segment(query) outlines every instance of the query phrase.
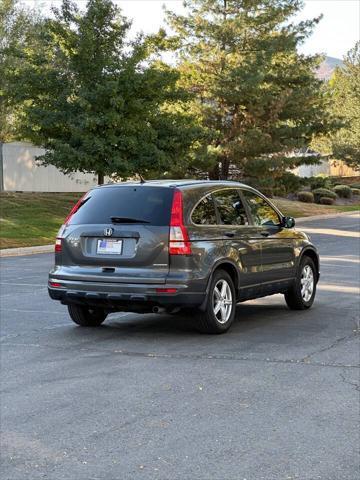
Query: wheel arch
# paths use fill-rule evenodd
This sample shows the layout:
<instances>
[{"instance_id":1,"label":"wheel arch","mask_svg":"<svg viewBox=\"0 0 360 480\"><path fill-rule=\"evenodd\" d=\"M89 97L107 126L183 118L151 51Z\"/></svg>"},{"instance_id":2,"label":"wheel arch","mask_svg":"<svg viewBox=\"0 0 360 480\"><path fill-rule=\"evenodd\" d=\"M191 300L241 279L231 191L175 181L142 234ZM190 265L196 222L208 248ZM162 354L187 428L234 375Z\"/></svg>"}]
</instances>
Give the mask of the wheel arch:
<instances>
[{"instance_id":1,"label":"wheel arch","mask_svg":"<svg viewBox=\"0 0 360 480\"><path fill-rule=\"evenodd\" d=\"M317 274L317 281L319 280L320 274L320 265L319 256L315 249L308 247L303 250L300 255L298 264L300 264L301 260L306 256L312 259L315 265Z\"/></svg>"},{"instance_id":2,"label":"wheel arch","mask_svg":"<svg viewBox=\"0 0 360 480\"><path fill-rule=\"evenodd\" d=\"M240 275L237 266L232 262L228 260L224 260L220 259L214 264L207 281L206 293L205 298L201 306L200 305L200 310L204 310L207 300L209 292L210 285L215 271L219 270L223 270L227 272L230 276L233 281L235 290L236 297L238 295Z\"/></svg>"}]
</instances>

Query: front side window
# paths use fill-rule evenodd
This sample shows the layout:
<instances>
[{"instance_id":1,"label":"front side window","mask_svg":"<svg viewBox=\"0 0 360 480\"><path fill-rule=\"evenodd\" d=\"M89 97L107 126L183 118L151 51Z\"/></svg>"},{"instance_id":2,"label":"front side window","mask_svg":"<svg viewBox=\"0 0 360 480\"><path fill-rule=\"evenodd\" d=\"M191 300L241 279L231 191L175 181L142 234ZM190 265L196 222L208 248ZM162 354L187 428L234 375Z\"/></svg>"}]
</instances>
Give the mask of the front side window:
<instances>
[{"instance_id":1,"label":"front side window","mask_svg":"<svg viewBox=\"0 0 360 480\"><path fill-rule=\"evenodd\" d=\"M279 226L281 222L278 214L263 198L256 194L250 191L244 190L242 192L246 200L251 212L255 225L260 226Z\"/></svg>"},{"instance_id":2,"label":"front side window","mask_svg":"<svg viewBox=\"0 0 360 480\"><path fill-rule=\"evenodd\" d=\"M217 222L216 217L215 206L211 195L208 195L202 199L198 204L194 210L192 216L192 220L194 224L201 225L215 225Z\"/></svg>"},{"instance_id":3,"label":"front side window","mask_svg":"<svg viewBox=\"0 0 360 480\"><path fill-rule=\"evenodd\" d=\"M247 225L249 224L245 208L240 197L238 190L234 189L227 189L216 192L213 194L214 198L219 214L220 219L220 223L226 225Z\"/></svg>"}]
</instances>

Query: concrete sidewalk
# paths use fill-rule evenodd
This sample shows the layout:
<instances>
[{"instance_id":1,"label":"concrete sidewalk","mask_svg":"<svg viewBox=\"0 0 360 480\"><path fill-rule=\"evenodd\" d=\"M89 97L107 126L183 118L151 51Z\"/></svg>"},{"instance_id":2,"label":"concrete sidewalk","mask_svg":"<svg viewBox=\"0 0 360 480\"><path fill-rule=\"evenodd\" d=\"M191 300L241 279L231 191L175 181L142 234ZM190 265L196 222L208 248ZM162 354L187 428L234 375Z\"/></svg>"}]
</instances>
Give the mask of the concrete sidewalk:
<instances>
[{"instance_id":1,"label":"concrete sidewalk","mask_svg":"<svg viewBox=\"0 0 360 480\"><path fill-rule=\"evenodd\" d=\"M25 247L2 249L0 251L0 257L19 256L35 254L48 253L52 253L54 250L54 244L49 245L35 246L29 247ZM297 217L296 222L312 221L319 219L325 219L342 216L355 215L359 215L360 211L354 211L350 212L341 212L332 214L322 215L303 217Z\"/></svg>"}]
</instances>

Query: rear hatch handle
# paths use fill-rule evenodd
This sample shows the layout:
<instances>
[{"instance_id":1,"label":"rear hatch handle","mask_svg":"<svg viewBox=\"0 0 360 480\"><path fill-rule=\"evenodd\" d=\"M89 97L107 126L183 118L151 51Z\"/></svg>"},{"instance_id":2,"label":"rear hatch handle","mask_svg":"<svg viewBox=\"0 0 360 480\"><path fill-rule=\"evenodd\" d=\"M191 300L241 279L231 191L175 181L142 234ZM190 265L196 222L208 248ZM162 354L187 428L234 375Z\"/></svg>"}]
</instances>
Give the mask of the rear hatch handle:
<instances>
[{"instance_id":1,"label":"rear hatch handle","mask_svg":"<svg viewBox=\"0 0 360 480\"><path fill-rule=\"evenodd\" d=\"M113 233L111 238L132 238L139 239L141 235L137 232L127 231L118 231L117 233L116 229ZM97 230L98 231L92 231L84 232L80 234L80 237L95 237L100 238L104 237L104 233L103 228L101 231Z\"/></svg>"}]
</instances>

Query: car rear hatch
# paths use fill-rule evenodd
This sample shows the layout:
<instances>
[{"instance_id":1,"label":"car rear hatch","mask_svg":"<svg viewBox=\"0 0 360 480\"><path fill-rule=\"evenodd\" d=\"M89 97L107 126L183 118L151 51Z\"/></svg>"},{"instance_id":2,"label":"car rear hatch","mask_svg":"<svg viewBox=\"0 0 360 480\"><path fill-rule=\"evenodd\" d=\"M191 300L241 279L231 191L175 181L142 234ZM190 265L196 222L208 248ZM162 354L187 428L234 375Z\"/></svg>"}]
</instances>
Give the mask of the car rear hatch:
<instances>
[{"instance_id":1,"label":"car rear hatch","mask_svg":"<svg viewBox=\"0 0 360 480\"><path fill-rule=\"evenodd\" d=\"M173 189L168 187L130 184L99 187L92 190L82 199L77 210L71 215L62 234L61 250L56 259L56 264L61 266L58 272L57 278L94 282L144 283L154 284L165 283L169 270L169 253L168 249L170 216L173 194Z\"/></svg>"}]
</instances>

